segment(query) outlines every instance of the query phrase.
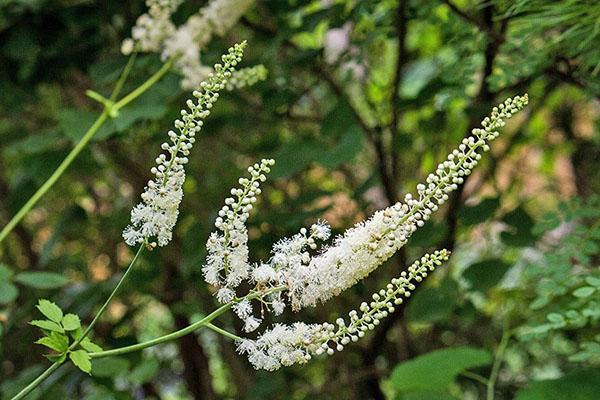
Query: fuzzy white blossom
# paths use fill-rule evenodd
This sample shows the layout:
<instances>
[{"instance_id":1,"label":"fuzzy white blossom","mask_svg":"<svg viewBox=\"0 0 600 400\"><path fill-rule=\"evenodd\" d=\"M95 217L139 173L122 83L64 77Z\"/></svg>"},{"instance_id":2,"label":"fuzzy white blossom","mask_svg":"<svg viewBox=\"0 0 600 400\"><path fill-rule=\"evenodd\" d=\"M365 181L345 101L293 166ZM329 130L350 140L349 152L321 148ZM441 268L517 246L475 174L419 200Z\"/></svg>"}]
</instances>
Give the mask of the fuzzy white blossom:
<instances>
[{"instance_id":1,"label":"fuzzy white blossom","mask_svg":"<svg viewBox=\"0 0 600 400\"><path fill-rule=\"evenodd\" d=\"M243 321L245 332L255 331L260 324L265 310L278 315L284 311L287 301L295 309L312 306L336 296L368 275L392 256L430 217L464 181L481 159L480 151L489 151L489 143L499 135L497 130L505 125L505 121L528 104L528 96L510 98L493 109L491 115L482 121L482 128L473 129L472 136L464 139L423 183L417 185L417 197L407 193L403 201L375 213L371 218L356 225L334 240L333 244L317 253L317 241L329 239L330 229L325 222L319 221L308 229L302 228L299 233L274 243L269 260L252 264L248 262L247 231L245 225L255 194L260 193L257 185L247 179L240 179L241 189L232 189L232 194L238 199L228 198L215 224L220 231L212 234L207 245L209 253L204 270L205 280L218 288L217 297L220 302L228 302ZM354 310L349 313L349 321L339 318L336 323L308 324L300 322L290 325L276 324L255 340L245 339L238 342L238 350L248 355L250 362L258 369L274 370L280 367L308 361L312 356L324 353L331 354L363 336L365 332L372 329L415 289L415 282L420 282L432 270L448 258L449 252L442 250L422 257L380 291L372 296L372 302L359 305L360 313ZM233 289L243 281L255 286L244 298L234 298ZM261 302L261 319L254 316L248 298ZM249 169L253 176L259 176L262 163ZM254 186L256 193L247 192ZM248 207L238 212L245 203Z\"/></svg>"},{"instance_id":2,"label":"fuzzy white blossom","mask_svg":"<svg viewBox=\"0 0 600 400\"><path fill-rule=\"evenodd\" d=\"M523 108L528 102L528 96L509 98L493 110L491 115L482 121L483 128L473 129L472 136L464 139L457 149L452 151L444 162L438 165L435 172L428 175L426 183L417 185L418 197L413 197L410 193L405 196L404 200L374 214L369 220L360 223L335 240L334 244L312 259L308 265L301 265L289 275L286 284L290 290L294 308L299 308L315 305L337 295L368 275L391 256L408 241L409 237L430 218L431 214L448 199L448 194L457 189L464 179L478 163L481 157L480 151L489 151L488 143L499 135L497 129L505 126L505 120Z\"/></svg>"},{"instance_id":3,"label":"fuzzy white blossom","mask_svg":"<svg viewBox=\"0 0 600 400\"><path fill-rule=\"evenodd\" d=\"M351 310L348 314L348 320L339 317L334 323L310 324L299 322L290 325L276 324L270 329L261 334L256 340L244 339L238 342L238 351L247 355L250 362L256 369L275 370L281 367L309 361L313 355L319 355L325 353L331 355L336 351L342 351L347 344L357 341L364 336L367 331L375 329L382 319L395 311L395 307L403 302L403 298L410 296L411 291L416 289L415 283L421 282L427 275L449 258L449 251L442 250L424 256L413 264L397 278L392 279L386 287L373 295L370 303L364 302L359 306L359 311Z\"/></svg>"},{"instance_id":4,"label":"fuzzy white blossom","mask_svg":"<svg viewBox=\"0 0 600 400\"><path fill-rule=\"evenodd\" d=\"M127 55L135 51L156 53L160 54L163 60L173 60L176 68L183 76L181 84L184 89L189 90L198 88L200 83L212 72L212 68L201 63L201 53L215 36L224 36L237 22L255 0L212 0L195 14L191 15L182 25L176 27L170 18L181 3L181 0L148 0L147 4L149 8L148 12L139 17L135 25L132 29L132 36L124 41L122 45L122 52ZM261 70L251 68L234 77L232 82L228 89L251 85L267 77L263 66Z\"/></svg>"},{"instance_id":5,"label":"fuzzy white blossom","mask_svg":"<svg viewBox=\"0 0 600 400\"><path fill-rule=\"evenodd\" d=\"M208 254L203 270L205 281L217 288L216 297L220 303L229 303L235 296L234 290L243 280L253 284L265 291L276 288L285 282L290 271L308 263L312 257L307 250L317 249L317 240L325 240L329 238L330 228L324 221L318 221L308 229L302 228L299 233L289 238L282 239L273 246L270 261L253 264L249 263L248 235L246 224L253 206L261 192L260 183L265 181L274 160L264 159L260 162L249 167L250 178L239 178L240 187L231 189L231 197L225 199L225 204L219 212L215 222L216 231L211 234L206 245ZM255 330L262 320L253 316L251 304L244 302L234 304L233 309L237 316L245 323L244 328L247 332ZM280 292L274 292L259 299L267 309L272 310L275 315L280 315L286 307Z\"/></svg>"},{"instance_id":6,"label":"fuzzy white blossom","mask_svg":"<svg viewBox=\"0 0 600 400\"><path fill-rule=\"evenodd\" d=\"M205 280L210 284L221 288L218 293L223 290L230 290L236 288L241 282L249 277L248 249L247 245L248 235L245 223L254 204L257 200L257 196L261 194L260 183L266 180L266 175L275 161L268 159L263 159L260 163L249 167L250 178L240 178L239 183L241 187L232 189L231 196L225 200L225 204L219 212L215 224L217 231L212 233L207 243L208 258L203 270ZM223 297L218 295L218 300L222 303L226 303L231 300L223 301Z\"/></svg>"},{"instance_id":7,"label":"fuzzy white blossom","mask_svg":"<svg viewBox=\"0 0 600 400\"><path fill-rule=\"evenodd\" d=\"M260 325L261 321L262 320L253 316L249 316L244 319L244 331L248 333L251 332L255 331Z\"/></svg>"},{"instance_id":8,"label":"fuzzy white blossom","mask_svg":"<svg viewBox=\"0 0 600 400\"><path fill-rule=\"evenodd\" d=\"M160 52L163 42L175 33L176 29L175 25L171 21L171 16L183 1L181 0L147 0L148 12L137 18L136 25L132 28L131 37L124 40L122 44L121 50L123 54L128 55L135 51L148 52Z\"/></svg>"},{"instance_id":9,"label":"fuzzy white blossom","mask_svg":"<svg viewBox=\"0 0 600 400\"><path fill-rule=\"evenodd\" d=\"M195 141L195 136L202 129L204 119L210 114L210 110L219 97L219 91L224 89L236 66L241 60L245 42L229 49L228 53L222 56L222 64L216 64L214 68L215 73L209 75L207 81L200 84L201 90L192 92L197 101L187 100L188 110L181 110L181 119L177 119L174 124L176 131L172 130L168 132L169 142L164 142L161 146L163 152L155 160L157 165L151 169L155 179L150 180L141 196L142 201L131 210L131 224L123 231L123 236L127 244L132 245L147 242L151 247L165 245L172 239L172 231L178 218L179 208L183 195L183 184L185 180L185 166L188 162L188 157Z\"/></svg>"},{"instance_id":10,"label":"fuzzy white blossom","mask_svg":"<svg viewBox=\"0 0 600 400\"><path fill-rule=\"evenodd\" d=\"M252 314L252 306L249 300L245 299L235 304L232 308L233 310L240 319L244 320L251 316Z\"/></svg>"}]
</instances>

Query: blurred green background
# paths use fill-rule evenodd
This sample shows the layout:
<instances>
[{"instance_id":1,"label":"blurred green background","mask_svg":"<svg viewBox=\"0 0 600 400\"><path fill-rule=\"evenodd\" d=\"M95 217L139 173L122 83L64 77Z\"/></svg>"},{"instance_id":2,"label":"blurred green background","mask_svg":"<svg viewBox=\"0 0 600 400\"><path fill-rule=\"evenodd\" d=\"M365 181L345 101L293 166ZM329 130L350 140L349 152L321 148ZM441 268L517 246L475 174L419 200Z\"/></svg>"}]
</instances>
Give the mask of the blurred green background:
<instances>
[{"instance_id":1,"label":"blurred green background","mask_svg":"<svg viewBox=\"0 0 600 400\"><path fill-rule=\"evenodd\" d=\"M406 249L364 281L323 306L284 315L284 321L333 321L399 273L405 264L429 250L445 247L454 252L450 262L427 279L408 303L359 342L334 355L271 373L255 372L230 341L205 330L144 352L95 361L92 378L69 366L63 368L29 397L41 399L376 399L425 400L485 398L489 377L495 381L495 399L600 399L600 203L595 196L600 185L600 28L600 3L582 0L330 1L257 1L234 29L203 52L203 63L212 64L234 41L249 40L243 65L265 64L270 74L265 82L221 96L191 155L180 218L172 244L146 255L95 331L94 339L106 349L146 339L183 327L214 309L216 303L201 274L206 240L222 201L247 166L263 156L278 161L249 227L252 259L266 258L272 243L323 217L338 233L411 191L496 103L514 94L530 93L530 107L509 123L475 172L435 217L412 237ZM47 366L42 347L32 344L40 333L27 323L38 316L33 305L44 296L87 319L108 294L133 255L120 238L165 135L189 94L180 89L178 74L172 73L109 121L61 179L0 247L0 395L8 399ZM99 2L80 0L1 0L0 5L0 222L3 226L46 179L102 110L84 94L88 88L108 95L127 59L118 52L138 16L146 11L143 1ZM139 55L124 91L133 89L162 65L158 55ZM180 24L206 2L186 0L174 17ZM227 315L219 320L230 330L240 332L239 320Z\"/></svg>"}]
</instances>

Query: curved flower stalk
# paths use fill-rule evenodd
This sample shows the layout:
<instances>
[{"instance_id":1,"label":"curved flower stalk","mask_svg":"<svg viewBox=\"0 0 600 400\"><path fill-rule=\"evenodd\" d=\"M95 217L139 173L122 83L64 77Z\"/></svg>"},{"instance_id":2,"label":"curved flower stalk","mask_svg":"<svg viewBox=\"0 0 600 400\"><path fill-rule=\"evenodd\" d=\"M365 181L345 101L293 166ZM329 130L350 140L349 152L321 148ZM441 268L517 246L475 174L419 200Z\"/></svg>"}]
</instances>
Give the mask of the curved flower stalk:
<instances>
[{"instance_id":1,"label":"curved flower stalk","mask_svg":"<svg viewBox=\"0 0 600 400\"><path fill-rule=\"evenodd\" d=\"M287 281L295 309L315 305L337 295L365 277L394 254L401 247L406 244L411 235L428 220L433 212L448 199L448 193L455 191L481 159L480 151L489 151L489 142L495 139L499 134L497 130L505 125L505 120L524 108L528 101L528 95L508 99L497 107L493 108L491 115L482 121L482 128L473 128L471 137L463 139L461 144L447 156L446 160L438 165L435 172L428 175L426 182L417 185L418 197L413 197L409 192L404 199L404 203L399 202L374 214L369 220L360 223L335 240L334 245L326 249L306 266L299 269Z\"/></svg>"},{"instance_id":2,"label":"curved flower stalk","mask_svg":"<svg viewBox=\"0 0 600 400\"><path fill-rule=\"evenodd\" d=\"M273 311L274 315L280 315L285 310L285 303L282 298L280 289L285 283L292 272L307 264L311 258L308 250L317 248L316 240L325 240L329 238L331 228L324 222L320 221L312 225L309 230L302 228L299 233L289 238L282 239L273 246L271 259L267 262L261 262L253 265L249 264L248 236L246 223L254 204L261 193L260 183L264 181L275 161L271 159L265 159L247 168L251 178L240 178L238 182L242 187L230 189L232 197L225 198L225 204L219 212L215 224L217 230L210 235L206 245L208 254L203 270L205 281L217 288L216 297L220 303L226 304L238 299L236 289L244 280L254 285L253 293L259 294L257 297L264 307ZM247 300L242 300L233 304L233 311L244 323L244 331L251 332L260 326L261 319L254 316L252 304Z\"/></svg>"},{"instance_id":3,"label":"curved flower stalk","mask_svg":"<svg viewBox=\"0 0 600 400\"><path fill-rule=\"evenodd\" d=\"M202 50L206 47L215 35L224 36L237 22L252 4L254 0L212 0L195 14L189 17L185 23L176 28L170 18L182 2L181 0L147 0L148 12L139 17L135 25L132 29L132 35L122 43L122 52L127 55L135 51L159 53L164 60L174 60L175 66L183 76L181 84L184 89L194 90L206 77L213 69L202 64L200 55ZM247 86L266 77L265 73L256 73L257 69L251 69L246 73L238 72L234 87ZM247 83L246 79L250 79L253 83Z\"/></svg>"},{"instance_id":4,"label":"curved flower stalk","mask_svg":"<svg viewBox=\"0 0 600 400\"><path fill-rule=\"evenodd\" d=\"M257 196L261 194L260 183L266 180L265 174L270 172L270 167L274 164L274 160L264 159L259 163L249 167L250 178L239 178L240 188L235 188L231 190L232 197L227 198L215 222L215 227L221 232L213 232L207 243L207 249L208 253L207 262L203 269L205 280L209 283L220 288L216 295L220 303L229 303L235 296L234 289L244 280L248 278L249 272L248 256L249 252L247 247L248 235L245 223L254 204L257 200Z\"/></svg>"},{"instance_id":5,"label":"curved flower stalk","mask_svg":"<svg viewBox=\"0 0 600 400\"><path fill-rule=\"evenodd\" d=\"M188 162L188 156L195 141L195 136L202 129L204 119L210 114L210 110L219 97L219 92L224 89L236 66L241 61L246 41L229 49L227 54L222 56L222 63L214 66L215 73L208 76L208 80L200 84L201 90L192 92L197 101L187 100L188 110L181 110L181 120L177 119L174 124L177 132L172 130L167 133L171 142L164 142L161 146L163 152L155 160L157 165L150 170L156 177L148 182L147 186L141 196L142 201L131 210L131 225L125 228L123 236L127 244L147 243L152 247L165 245L172 239L172 232L179 214L179 205L183 196L183 191L182 187L185 180L185 166Z\"/></svg>"},{"instance_id":6,"label":"curved flower stalk","mask_svg":"<svg viewBox=\"0 0 600 400\"><path fill-rule=\"evenodd\" d=\"M359 311L352 310L348 313L349 319L338 318L335 323L309 324L298 322L291 325L275 324L273 328L266 331L255 340L243 339L238 341L238 351L243 354L247 354L249 360L256 369L275 370L281 367L309 361L313 355L320 355L324 353L331 355L336 351L341 351L351 342L355 342L364 336L367 331L375 329L382 319L395 311L395 307L403 302L403 297L408 297L415 288L414 282L420 282L434 269L448 259L450 253L444 249L424 256L411 265L408 270L401 273L400 277L394 278L386 287L373 295L370 303L364 302L359 306Z\"/></svg>"},{"instance_id":7,"label":"curved flower stalk","mask_svg":"<svg viewBox=\"0 0 600 400\"><path fill-rule=\"evenodd\" d=\"M255 193L247 194L254 183L244 178L240 179L241 189L233 189L231 193L239 199L228 198L215 224L224 234L214 233L208 241L209 256L204 271L207 282L218 287L217 298L222 303L232 303L233 311L245 322L244 331L249 332L258 328L262 320L253 316L252 304L245 297L239 298L233 289L244 280L255 287L249 292L263 305L262 311L272 309L276 315L284 311L286 296L294 310L326 301L352 286L390 258L410 237L448 198L448 194L457 189L481 158L480 152L489 150L489 143L499 135L498 131L513 114L523 109L528 102L528 96L510 98L493 109L491 115L482 121L482 128L473 129L471 137L465 138L427 178L425 183L416 185L418 196L406 195L404 200L376 213L369 219L356 225L337 238L332 245L314 256L308 251L317 249L316 240L326 240L329 236L329 228L324 222L320 222L290 238L284 239L274 245L270 260L253 265L248 264L247 236L245 224L250 206L237 218L237 210L240 204L250 204ZM308 360L313 355L340 350L351 341L355 341L400 303L402 295L409 296L415 281L419 282L437 265L448 258L449 252L443 250L423 257L386 288L373 296L373 302L361 304L362 317L355 311L351 311L349 326L341 318L336 321L338 328L331 324L307 325L301 322L288 326L278 324L255 340L240 340L239 351L247 354L254 367L270 370ZM264 160L248 170L255 176L262 178L259 171L268 171Z\"/></svg>"}]
</instances>

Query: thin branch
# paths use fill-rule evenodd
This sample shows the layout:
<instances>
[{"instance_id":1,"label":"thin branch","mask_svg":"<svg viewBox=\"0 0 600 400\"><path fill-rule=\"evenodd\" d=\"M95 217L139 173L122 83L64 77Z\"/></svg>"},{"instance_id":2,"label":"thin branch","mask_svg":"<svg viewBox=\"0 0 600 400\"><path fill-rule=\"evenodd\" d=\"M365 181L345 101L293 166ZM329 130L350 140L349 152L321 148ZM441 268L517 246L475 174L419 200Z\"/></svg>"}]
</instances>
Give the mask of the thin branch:
<instances>
[{"instance_id":1,"label":"thin branch","mask_svg":"<svg viewBox=\"0 0 600 400\"><path fill-rule=\"evenodd\" d=\"M37 254L33 249L32 243L33 241L31 236L27 230L20 224L15 226L14 230L15 234L19 241L20 245L28 260L30 269L38 269L38 264L39 258ZM8 186L2 176L0 176L0 198L2 199L1 203L6 204L8 203L8 199L9 191ZM0 164L0 169L4 169Z\"/></svg>"},{"instance_id":2,"label":"thin branch","mask_svg":"<svg viewBox=\"0 0 600 400\"><path fill-rule=\"evenodd\" d=\"M587 89L587 84L583 81L573 75L571 71L564 71L560 69L559 65L556 63L544 69L544 73L549 76L557 78L562 81L573 85L582 89Z\"/></svg>"},{"instance_id":3,"label":"thin branch","mask_svg":"<svg viewBox=\"0 0 600 400\"><path fill-rule=\"evenodd\" d=\"M501 339L495 354L494 360L490 377L487 384L486 397L487 400L494 400L495 388L495 384L497 380L501 365L504 358L504 354L506 350L511 334L507 323L505 322Z\"/></svg>"},{"instance_id":4,"label":"thin branch","mask_svg":"<svg viewBox=\"0 0 600 400\"><path fill-rule=\"evenodd\" d=\"M488 78L492 75L494 63L499 49L499 42L495 41L488 41L484 53L485 63L480 84L480 88L478 93L474 100L475 104L489 108L494 98L494 93L489 89ZM464 189L470 175L464 177L464 181L450 197L446 217L447 231L441 246L453 252L456 242L456 236L458 224L458 213L461 206ZM494 8L491 4L482 9L482 15L484 23L491 29L493 25L493 18ZM471 134L471 129L479 123L479 116L473 115L470 120L468 130L464 136L468 138Z\"/></svg>"},{"instance_id":5,"label":"thin branch","mask_svg":"<svg viewBox=\"0 0 600 400\"><path fill-rule=\"evenodd\" d=\"M221 334L223 336L235 341L239 341L243 340L242 338L230 332L215 325L211 323L207 323L206 326L210 329L217 333Z\"/></svg>"},{"instance_id":6,"label":"thin branch","mask_svg":"<svg viewBox=\"0 0 600 400\"><path fill-rule=\"evenodd\" d=\"M442 0L442 3L446 4L452 11L464 20L475 26L492 38L499 44L503 43L505 39L503 35L493 29L493 27L471 15L462 10L449 0Z\"/></svg>"},{"instance_id":7,"label":"thin branch","mask_svg":"<svg viewBox=\"0 0 600 400\"><path fill-rule=\"evenodd\" d=\"M354 116L361 127L368 137L372 141L377 132L375 128L370 126L363 118L341 86L336 81L328 70L321 65L315 63L313 66L313 71L325 81L326 81L336 96L344 100L349 106Z\"/></svg>"},{"instance_id":8,"label":"thin branch","mask_svg":"<svg viewBox=\"0 0 600 400\"><path fill-rule=\"evenodd\" d=\"M395 186L388 170L387 156L382 138L382 131L381 127L371 127L361 116L359 112L352 103L350 99L341 87L327 70L327 69L315 63L313 69L321 78L327 82L337 97L343 99L349 106L354 116L374 148L377 156L377 166L384 191L387 199L390 204L394 203L397 196Z\"/></svg>"},{"instance_id":9,"label":"thin branch","mask_svg":"<svg viewBox=\"0 0 600 400\"><path fill-rule=\"evenodd\" d=\"M396 66L392 85L391 102L392 115L390 127L391 137L391 146L390 150L391 166L391 170L390 174L394 183L394 187L397 189L399 166L399 160L397 147L395 143L400 115L400 98L398 93L402 79L403 70L408 60L408 53L406 45L407 27L407 15L408 1L401 0L398 6L395 21L398 44Z\"/></svg>"}]
</instances>

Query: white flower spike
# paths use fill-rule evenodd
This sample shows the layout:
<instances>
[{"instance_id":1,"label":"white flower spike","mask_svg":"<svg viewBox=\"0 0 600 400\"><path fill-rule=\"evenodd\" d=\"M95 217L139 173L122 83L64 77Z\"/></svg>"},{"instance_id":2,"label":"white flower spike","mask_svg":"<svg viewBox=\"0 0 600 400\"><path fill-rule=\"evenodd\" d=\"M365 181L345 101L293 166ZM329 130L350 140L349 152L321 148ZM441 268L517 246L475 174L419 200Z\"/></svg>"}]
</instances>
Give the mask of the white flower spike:
<instances>
[{"instance_id":1,"label":"white flower spike","mask_svg":"<svg viewBox=\"0 0 600 400\"><path fill-rule=\"evenodd\" d=\"M132 245L147 242L151 247L167 245L172 237L172 231L178 218L179 208L183 195L182 187L185 180L185 166L188 162L188 157L195 141L195 136L202 129L204 119L210 114L210 110L219 97L219 92L224 89L236 66L242 59L245 42L234 45L222 58L222 64L216 64L214 68L215 72L208 75L208 79L200 85L201 90L192 92L197 101L187 100L188 110L181 110L181 119L174 120L175 129L168 132L169 142L164 142L161 147L163 151L156 159L156 166L151 169L155 179L150 180L141 196L142 202L135 206L131 213L131 224L123 231L123 237L127 244Z\"/></svg>"},{"instance_id":2,"label":"white flower spike","mask_svg":"<svg viewBox=\"0 0 600 400\"><path fill-rule=\"evenodd\" d=\"M244 330L251 333L260 326L265 310L278 315L284 311L287 299L294 310L324 302L352 286L385 262L406 243L410 237L448 198L448 194L458 188L481 159L480 151L489 151L489 143L499 135L497 129L505 126L505 120L524 108L528 101L528 95L510 98L493 109L491 115L482 121L483 128L473 129L471 137L464 139L423 183L417 185L418 196L406 195L404 200L376 213L369 219L358 224L335 239L333 245L316 254L318 240L328 240L330 233L329 225L321 221L291 237L280 240L273 246L271 259L251 265L249 260L246 222L260 189L259 182L264 180L274 160L264 160L249 168L252 178L240 178L241 188L233 189L215 223L218 231L212 234L207 244L209 254L203 270L206 282L217 287L216 296L219 302L230 304L238 317L244 321ZM400 304L430 272L449 257L449 251L442 250L424 256L372 297L372 301L362 303L358 309L350 312L348 321L338 317L335 323L309 324L298 322L291 325L276 324L255 339L241 339L238 344L238 352L246 354L255 368L270 370L310 360L312 356L343 350L346 345L362 337ZM235 289L244 281L253 286L248 295L238 299ZM261 302L261 318L253 316L253 308L247 296Z\"/></svg>"},{"instance_id":3,"label":"white flower spike","mask_svg":"<svg viewBox=\"0 0 600 400\"><path fill-rule=\"evenodd\" d=\"M185 23L178 27L173 24L171 17L183 0L147 0L148 12L139 17L132 29L132 37L124 40L121 49L123 54L128 55L135 51L156 53L160 54L163 60L174 60L176 69L183 75L181 83L183 89L190 90L197 89L201 83L213 70L201 63L201 53L215 35L222 37L232 28L253 3L253 0L212 0L195 14L189 17ZM226 89L230 90L251 85L266 78L266 70L263 65L255 67L243 69L234 74Z\"/></svg>"},{"instance_id":4,"label":"white flower spike","mask_svg":"<svg viewBox=\"0 0 600 400\"><path fill-rule=\"evenodd\" d=\"M403 272L398 278L393 279L385 288L374 294L370 303L363 302L359 307L359 311L353 310L348 313L349 317L347 321L342 318L338 318L335 323L309 324L299 322L289 326L277 324L271 329L266 331L255 340L245 339L238 342L238 352L247 354L249 360L256 369L275 370L281 367L309 361L313 355L320 355L324 353L331 355L336 351L342 351L346 345L363 337L367 331L375 329L382 319L395 311L395 307L403 302L403 297L409 297L411 292L415 289L415 282L419 282L444 261L448 259L450 253L444 249L424 256L409 267L407 272Z\"/></svg>"}]
</instances>

